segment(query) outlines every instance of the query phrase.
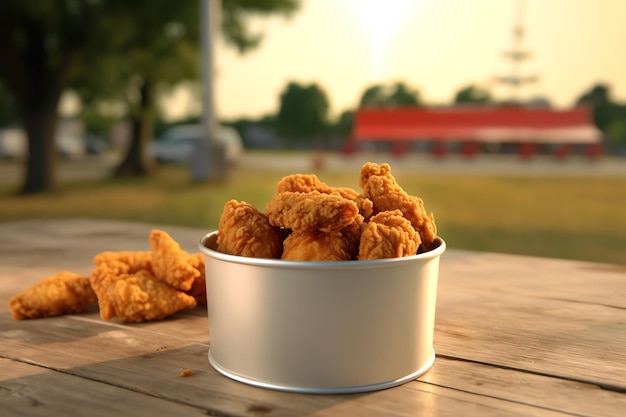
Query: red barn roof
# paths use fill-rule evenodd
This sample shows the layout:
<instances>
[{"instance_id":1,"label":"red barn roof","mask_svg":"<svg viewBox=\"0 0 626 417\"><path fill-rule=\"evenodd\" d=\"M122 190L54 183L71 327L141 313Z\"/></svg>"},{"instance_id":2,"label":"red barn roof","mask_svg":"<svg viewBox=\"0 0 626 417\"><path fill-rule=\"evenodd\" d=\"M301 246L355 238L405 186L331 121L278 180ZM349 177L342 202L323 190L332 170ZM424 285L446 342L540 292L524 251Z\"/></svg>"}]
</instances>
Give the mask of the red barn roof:
<instances>
[{"instance_id":1,"label":"red barn roof","mask_svg":"<svg viewBox=\"0 0 626 417\"><path fill-rule=\"evenodd\" d=\"M359 109L355 116L353 128L353 139L360 141L400 141L441 140L491 142L579 143L600 143L602 138L601 132L594 126L589 109L583 107L565 111L518 107L452 107L450 108L430 108Z\"/></svg>"}]
</instances>

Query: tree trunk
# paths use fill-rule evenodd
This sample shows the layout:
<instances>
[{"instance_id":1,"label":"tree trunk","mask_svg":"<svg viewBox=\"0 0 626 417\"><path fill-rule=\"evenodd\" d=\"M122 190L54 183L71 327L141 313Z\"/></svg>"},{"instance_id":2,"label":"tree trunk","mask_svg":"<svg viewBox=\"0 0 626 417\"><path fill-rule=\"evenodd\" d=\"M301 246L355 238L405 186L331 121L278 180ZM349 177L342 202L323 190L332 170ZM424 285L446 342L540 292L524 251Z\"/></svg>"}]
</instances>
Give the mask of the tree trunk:
<instances>
[{"instance_id":1,"label":"tree trunk","mask_svg":"<svg viewBox=\"0 0 626 417\"><path fill-rule=\"evenodd\" d=\"M55 185L55 170L56 162L55 141L58 118L57 108L62 93L67 85L73 69L77 62L81 49L79 37L64 45L64 51L57 56L50 55L46 48L47 37L43 26L10 7L4 12L14 16L0 26L0 36L3 40L2 51L0 58L0 70L13 94L22 124L28 139L28 155L25 167L25 173L20 193L29 194L51 190Z\"/></svg>"},{"instance_id":2,"label":"tree trunk","mask_svg":"<svg viewBox=\"0 0 626 417\"><path fill-rule=\"evenodd\" d=\"M28 155L25 170L25 178L20 193L23 194L28 194L46 191L53 189L56 184L56 177L55 173L56 161L55 140L58 118L56 110L56 103L50 108L42 108L30 111L25 117L24 123L28 139Z\"/></svg>"},{"instance_id":3,"label":"tree trunk","mask_svg":"<svg viewBox=\"0 0 626 417\"><path fill-rule=\"evenodd\" d=\"M152 80L143 79L139 88L139 103L135 112L132 112L131 127L131 136L129 146L125 156L121 163L115 169L114 176L120 177L143 176L153 174L155 166L152 156L148 154L148 148L153 135L153 130L154 86Z\"/></svg>"}]
</instances>

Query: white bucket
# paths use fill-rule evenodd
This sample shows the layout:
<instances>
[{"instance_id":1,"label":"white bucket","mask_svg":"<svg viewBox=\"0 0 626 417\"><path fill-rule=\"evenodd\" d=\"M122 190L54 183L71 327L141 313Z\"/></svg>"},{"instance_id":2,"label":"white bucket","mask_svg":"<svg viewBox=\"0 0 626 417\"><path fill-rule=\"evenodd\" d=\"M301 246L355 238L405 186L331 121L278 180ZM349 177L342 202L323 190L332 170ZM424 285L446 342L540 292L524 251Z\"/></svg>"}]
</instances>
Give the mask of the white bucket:
<instances>
[{"instance_id":1,"label":"white bucket","mask_svg":"<svg viewBox=\"0 0 626 417\"><path fill-rule=\"evenodd\" d=\"M439 260L446 247L445 242L438 238L439 246L431 251L408 257L369 261L307 262L252 258L228 255L216 251L216 231L203 237L198 246L205 256L210 341L209 361L217 371L236 380L261 387L302 393L351 393L377 390L399 385L414 379L426 372L434 363L433 339Z\"/></svg>"}]
</instances>

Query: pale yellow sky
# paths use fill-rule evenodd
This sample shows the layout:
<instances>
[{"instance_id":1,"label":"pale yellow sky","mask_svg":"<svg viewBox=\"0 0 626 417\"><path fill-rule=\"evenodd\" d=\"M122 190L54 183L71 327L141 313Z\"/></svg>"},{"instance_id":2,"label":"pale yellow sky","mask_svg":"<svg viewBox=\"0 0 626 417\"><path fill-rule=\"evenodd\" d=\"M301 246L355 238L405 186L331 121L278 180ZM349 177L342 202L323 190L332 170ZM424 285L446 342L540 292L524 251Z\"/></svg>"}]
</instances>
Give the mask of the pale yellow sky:
<instances>
[{"instance_id":1,"label":"pale yellow sky","mask_svg":"<svg viewBox=\"0 0 626 417\"><path fill-rule=\"evenodd\" d=\"M493 76L507 74L511 65L502 58L502 52L512 46L517 0L303 0L302 8L289 20L279 17L252 20L252 27L265 33L260 48L242 56L220 44L216 51L216 109L220 118L227 119L245 116L256 117L278 111L279 95L289 81L304 83L317 82L328 94L333 114L355 107L364 90L374 84L389 84L398 79L419 90L424 100L430 104L448 104L459 89L469 84L487 86ZM597 81L610 85L614 100L626 101L626 0L524 0L523 19L526 32L523 44L534 55L520 67L523 74L539 75L539 81L523 90L522 97L547 96L557 107L568 107ZM508 90L499 88L490 90L498 98L507 98Z\"/></svg>"}]
</instances>

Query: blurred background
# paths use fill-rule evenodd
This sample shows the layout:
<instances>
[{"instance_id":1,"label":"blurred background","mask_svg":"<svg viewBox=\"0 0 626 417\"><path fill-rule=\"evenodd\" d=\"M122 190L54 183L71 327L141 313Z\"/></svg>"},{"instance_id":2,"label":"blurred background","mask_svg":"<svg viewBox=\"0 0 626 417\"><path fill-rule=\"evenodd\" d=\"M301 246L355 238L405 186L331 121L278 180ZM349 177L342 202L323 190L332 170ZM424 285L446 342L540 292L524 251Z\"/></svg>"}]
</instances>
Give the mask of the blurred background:
<instances>
[{"instance_id":1,"label":"blurred background","mask_svg":"<svg viewBox=\"0 0 626 417\"><path fill-rule=\"evenodd\" d=\"M282 174L313 172L332 185L358 187L358 169L364 161L389 162L398 181L409 192L422 197L436 216L440 230L450 247L570 258L626 264L626 196L626 55L620 51L626 38L626 2L619 0L473 0L220 0L133 0L50 0L45 2L1 1L0 10L0 221L73 216L108 218L215 228L224 202L234 197L264 207Z\"/></svg>"}]
</instances>

